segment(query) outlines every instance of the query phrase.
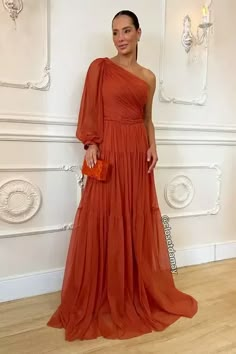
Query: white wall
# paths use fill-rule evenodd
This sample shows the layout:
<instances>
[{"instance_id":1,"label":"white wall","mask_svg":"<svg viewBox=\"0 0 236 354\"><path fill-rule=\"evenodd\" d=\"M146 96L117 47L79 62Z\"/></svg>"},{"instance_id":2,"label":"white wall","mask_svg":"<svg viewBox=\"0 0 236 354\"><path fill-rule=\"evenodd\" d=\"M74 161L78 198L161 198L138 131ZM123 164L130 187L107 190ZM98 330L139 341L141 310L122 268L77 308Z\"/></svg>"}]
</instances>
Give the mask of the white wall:
<instances>
[{"instance_id":1,"label":"white wall","mask_svg":"<svg viewBox=\"0 0 236 354\"><path fill-rule=\"evenodd\" d=\"M70 1L69 5L64 0L51 0L50 48L51 58L51 86L49 91L0 87L0 186L8 180L25 179L40 188L43 203L35 216L26 222L13 224L0 220L0 301L38 294L59 289L70 235L70 227L74 217L80 194L75 171L67 168L80 165L83 157L82 147L74 137L83 82L89 62L97 56L111 56L115 54L111 38L111 19L117 11L128 8L137 13L143 32L139 47L139 63L151 68L160 79L162 27L163 14L162 10L163 0L145 2L132 0L115 3L107 0L82 2L77 0ZM212 6L213 31L210 37L207 88L208 98L205 106L188 105L158 102L158 92L154 98L153 118L155 122L159 161L156 173L157 190L162 214L171 216L172 237L177 253L177 267L236 256L234 206L236 200L235 177L235 167L236 122L234 114L236 107L236 78L234 65L236 56L233 27L236 5L234 0L214 0ZM175 48L175 55L183 70L187 55L181 45L182 19L188 13L192 16L194 31L200 18L201 1L167 0L165 48L166 52L164 82L169 93L180 95L188 88L190 96L197 86L194 72L180 80L180 67L173 64L173 55L168 55ZM194 191L194 198L187 207L176 209L168 205L165 196L165 187L178 174L190 179L190 185L184 186L177 179L177 191L169 197L172 204L175 197L180 206L187 194ZM17 32L23 31L27 43L27 20L26 11L33 11L29 0L25 0L25 15L19 14ZM3 28L10 37L12 23L5 18ZM10 79L11 67L5 57L6 76L0 81ZM33 62L34 46L28 52L33 63L40 73L40 61ZM14 68L15 81L23 79L20 65L18 71ZM14 198L19 205L26 203L21 194ZM38 34L38 40L46 41L46 32ZM42 14L47 0L41 0ZM204 59L200 68L201 76L205 66ZM0 5L1 20L5 14ZM26 70L25 74L34 75ZM34 42L37 48L37 37ZM42 60L46 57L43 51Z\"/></svg>"}]
</instances>

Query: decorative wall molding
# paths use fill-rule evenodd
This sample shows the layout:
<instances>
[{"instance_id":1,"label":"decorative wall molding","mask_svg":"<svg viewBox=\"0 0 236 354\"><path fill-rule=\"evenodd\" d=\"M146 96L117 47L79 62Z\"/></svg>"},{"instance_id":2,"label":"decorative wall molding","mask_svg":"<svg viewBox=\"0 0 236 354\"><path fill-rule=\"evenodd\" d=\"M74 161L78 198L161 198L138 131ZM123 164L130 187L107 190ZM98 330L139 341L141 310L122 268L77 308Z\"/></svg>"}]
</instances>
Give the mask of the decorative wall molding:
<instances>
[{"instance_id":1,"label":"decorative wall molding","mask_svg":"<svg viewBox=\"0 0 236 354\"><path fill-rule=\"evenodd\" d=\"M160 56L159 89L159 98L160 102L169 103L189 105L193 105L202 106L206 104L207 98L207 85L208 63L208 56L209 52L208 48L205 48L206 54L206 59L204 77L201 91L198 96L191 99L187 99L178 97L172 97L167 94L166 89L164 74L164 65L166 58L165 47L166 35L167 13L167 0L161 0L162 7L161 5L162 11L162 28L161 35Z\"/></svg>"},{"instance_id":2,"label":"decorative wall molding","mask_svg":"<svg viewBox=\"0 0 236 354\"><path fill-rule=\"evenodd\" d=\"M62 172L71 172L75 173L77 183L80 187L81 179L81 171L82 165L70 165L50 166L26 166L16 167L6 166L0 165L0 173L3 172L51 172L55 171Z\"/></svg>"},{"instance_id":3,"label":"decorative wall molding","mask_svg":"<svg viewBox=\"0 0 236 354\"><path fill-rule=\"evenodd\" d=\"M13 113L8 112L4 113L0 113L0 125L4 122L3 129L0 129L0 141L15 141L40 142L80 143L75 134L77 123L77 117L72 115L64 116L55 115L37 114L29 112L27 113ZM177 122L174 124L166 122L159 122L155 127L157 145L213 145L232 146L236 146L236 125L226 124L228 125L209 125L190 123L185 123ZM54 134L54 129L50 128L51 135L49 131L50 126L58 126L57 134ZM38 125L37 134L35 134L34 125ZM198 133L211 133L208 135L203 135ZM21 124L19 130L19 126L15 127L14 124ZM183 133L181 137L178 133L179 131ZM191 136L185 133L187 132L191 132ZM160 135L160 131L164 133ZM22 129L27 128L27 131Z\"/></svg>"},{"instance_id":4,"label":"decorative wall molding","mask_svg":"<svg viewBox=\"0 0 236 354\"><path fill-rule=\"evenodd\" d=\"M235 146L236 144L236 138L231 138L233 139L227 138L214 138L210 139L204 138L197 138L194 136L192 137L187 137L189 138L184 137L174 138L176 137L170 138L159 138L161 137L156 138L156 141L158 145L210 145Z\"/></svg>"},{"instance_id":5,"label":"decorative wall molding","mask_svg":"<svg viewBox=\"0 0 236 354\"><path fill-rule=\"evenodd\" d=\"M221 176L222 176L222 172L219 166L215 162L210 164L179 164L173 165L157 164L155 168L156 172L159 169L211 169L215 170L216 174L216 179L217 189L215 205L211 209L203 210L199 210L195 212L184 212L168 213L168 217L171 218L189 217L209 215L215 215L219 212L220 208L220 204L221 186L222 181ZM194 190L189 187L186 197L183 200L181 206L181 201L176 200L170 197L170 195L164 195L168 205L177 209L180 207L185 207L185 202L187 206L191 201L193 196ZM182 183L180 178L179 183ZM178 176L177 177L177 182L178 184ZM185 178L188 176L184 176Z\"/></svg>"},{"instance_id":6,"label":"decorative wall molding","mask_svg":"<svg viewBox=\"0 0 236 354\"><path fill-rule=\"evenodd\" d=\"M46 271L37 272L15 276L0 278L0 303L3 302L9 301L60 291L62 287L64 268L53 269ZM201 245L185 248L176 248L176 254L175 252L177 266L177 270L183 267L196 265L223 260L235 258L236 256L236 241L230 241L221 243Z\"/></svg>"},{"instance_id":7,"label":"decorative wall molding","mask_svg":"<svg viewBox=\"0 0 236 354\"><path fill-rule=\"evenodd\" d=\"M39 210L41 206L42 195L40 190L37 186L26 180L20 179L13 179L6 181L0 185L0 219L4 221L9 223L16 224L25 222L29 220L35 216Z\"/></svg>"},{"instance_id":8,"label":"decorative wall molding","mask_svg":"<svg viewBox=\"0 0 236 354\"><path fill-rule=\"evenodd\" d=\"M73 115L73 116L50 115L41 113L37 114L33 113L25 113L1 112L0 115L0 123L13 123L34 124L50 125L67 126L77 126L78 121L77 117Z\"/></svg>"},{"instance_id":9,"label":"decorative wall molding","mask_svg":"<svg viewBox=\"0 0 236 354\"><path fill-rule=\"evenodd\" d=\"M13 133L9 133L3 134L5 133L0 133L0 141L7 141L28 142L47 142L54 143L52 142L67 143L79 143L78 139L71 135L63 135L65 134L58 135L52 134L54 135L43 134L23 133L15 133L11 132Z\"/></svg>"},{"instance_id":10,"label":"decorative wall molding","mask_svg":"<svg viewBox=\"0 0 236 354\"><path fill-rule=\"evenodd\" d=\"M175 137L175 136L168 137L168 135L165 137L160 137L157 133L156 141L158 145L213 145L232 146L236 146L236 137L219 136L207 137L199 137L195 135L190 136L190 135L180 137L180 136ZM14 131L10 133L0 132L0 141L31 142L47 142L54 143L52 142L67 143L82 143L76 138L75 134L47 134L46 131L40 134L36 134L32 132L26 132L18 133ZM161 131L166 129L160 128ZM158 128L155 130L158 132ZM176 131L178 130L176 127ZM201 131L200 129L197 131Z\"/></svg>"},{"instance_id":11,"label":"decorative wall molding","mask_svg":"<svg viewBox=\"0 0 236 354\"><path fill-rule=\"evenodd\" d=\"M0 167L0 173L3 172L50 172L54 171L65 172L71 172L75 174L77 186L81 188L81 166L75 165L63 165L59 166L23 166L19 167L3 166ZM49 226L35 228L31 228L26 230L20 231L8 232L0 233L0 239L27 236L54 233L62 231L71 230L73 229L73 223L64 223L64 224ZM79 202L81 193L79 193L79 189L78 187L77 202Z\"/></svg>"},{"instance_id":12,"label":"decorative wall molding","mask_svg":"<svg viewBox=\"0 0 236 354\"><path fill-rule=\"evenodd\" d=\"M52 115L43 113L23 112L16 113L12 112L0 112L0 123L13 123L34 124L66 126L72 126L76 127L78 122L78 117L75 115ZM236 124L227 124L223 125L213 124L209 125L192 123L175 122L174 124L172 123L159 121L158 124L155 124L155 130L157 131L161 130L174 131L181 131L204 132L231 133L236 133Z\"/></svg>"},{"instance_id":13,"label":"decorative wall molding","mask_svg":"<svg viewBox=\"0 0 236 354\"><path fill-rule=\"evenodd\" d=\"M188 105L194 105L203 106L206 104L207 98L207 87L205 86L203 87L201 95L198 97L194 98L191 100L182 99L173 97L167 96L166 91L165 93L166 90L163 79L160 79L159 86L159 98L160 102L166 103L170 103Z\"/></svg>"},{"instance_id":14,"label":"decorative wall molding","mask_svg":"<svg viewBox=\"0 0 236 354\"><path fill-rule=\"evenodd\" d=\"M166 203L171 207L177 209L179 209L187 207L191 202L193 198L195 191L191 179L184 175L176 175L165 187L164 195L165 197Z\"/></svg>"},{"instance_id":15,"label":"decorative wall molding","mask_svg":"<svg viewBox=\"0 0 236 354\"><path fill-rule=\"evenodd\" d=\"M179 138L173 137L169 138L165 137L160 137L156 138L156 141L159 146L162 145L212 145L219 146L217 145L226 146L236 146L236 138L222 138L218 137L210 139L208 138L196 138L195 136L187 137L177 137ZM81 144L78 139L70 135L66 135L60 134L62 135L34 134L16 134L18 133L6 134L0 133L0 141L31 142L37 142L60 143L77 143Z\"/></svg>"},{"instance_id":16,"label":"decorative wall molding","mask_svg":"<svg viewBox=\"0 0 236 354\"><path fill-rule=\"evenodd\" d=\"M67 223L60 225L47 226L40 228L31 228L23 231L15 232L10 232L0 233L0 241L1 239L12 238L23 237L30 236L41 235L53 233L64 232L62 231L72 230L73 228L73 223Z\"/></svg>"},{"instance_id":17,"label":"decorative wall molding","mask_svg":"<svg viewBox=\"0 0 236 354\"><path fill-rule=\"evenodd\" d=\"M156 130L178 131L182 131L203 132L207 132L228 133L236 133L236 125L226 124L228 125L219 125L215 124L209 125L202 124L188 123L176 122L175 124L164 122L159 121L159 122L155 127ZM1 117L0 120L1 122Z\"/></svg>"},{"instance_id":18,"label":"decorative wall molding","mask_svg":"<svg viewBox=\"0 0 236 354\"><path fill-rule=\"evenodd\" d=\"M46 91L50 89L51 82L50 69L50 61L51 63L50 54L50 18L51 16L50 11L51 3L50 5L51 0L45 0L46 2L46 33L46 39L47 43L46 50L47 51L46 56L46 61L42 75L42 79L38 82L34 82L30 81L23 83L9 82L1 81L0 79L0 86L5 87L22 89L26 89L39 90Z\"/></svg>"},{"instance_id":19,"label":"decorative wall molding","mask_svg":"<svg viewBox=\"0 0 236 354\"><path fill-rule=\"evenodd\" d=\"M23 10L23 0L14 1L12 0L11 1L7 0L3 0L2 2L4 7L9 14L11 19L14 21L18 18L19 13Z\"/></svg>"},{"instance_id":20,"label":"decorative wall molding","mask_svg":"<svg viewBox=\"0 0 236 354\"><path fill-rule=\"evenodd\" d=\"M204 215L214 215L218 213L220 209L220 203L221 181L221 170L217 164L212 163L207 165L202 164L198 165L186 165L182 164L170 165L159 164L156 168L156 170L161 169L169 169L186 168L201 169L208 168L216 170L217 186L217 193L215 206L211 209L207 210L200 210L196 212L186 212L171 214L168 213L168 217L170 218L188 217ZM47 167L19 167L21 168L9 167L10 166L0 168L0 172L34 172L51 171L55 171L74 172L76 176L77 185L81 188L81 172L80 170L81 166L73 165L61 165L63 166ZM30 229L24 231L16 232L0 233L0 239L35 235L42 234L54 233L73 229L73 222L66 224L40 228L36 228ZM78 195L78 204L80 199Z\"/></svg>"},{"instance_id":21,"label":"decorative wall molding","mask_svg":"<svg viewBox=\"0 0 236 354\"><path fill-rule=\"evenodd\" d=\"M80 167L77 165L70 165L50 166L26 166L16 167L6 166L0 165L0 172L48 172L53 171L66 172L70 171L71 172L75 172Z\"/></svg>"}]
</instances>

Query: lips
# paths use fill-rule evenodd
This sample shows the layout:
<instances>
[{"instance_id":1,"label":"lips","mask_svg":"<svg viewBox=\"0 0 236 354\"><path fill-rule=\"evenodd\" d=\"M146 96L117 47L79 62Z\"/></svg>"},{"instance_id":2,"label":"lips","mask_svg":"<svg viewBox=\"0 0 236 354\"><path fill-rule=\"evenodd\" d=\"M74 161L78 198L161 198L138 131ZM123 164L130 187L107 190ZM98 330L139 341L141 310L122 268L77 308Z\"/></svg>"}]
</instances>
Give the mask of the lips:
<instances>
[{"instance_id":1,"label":"lips","mask_svg":"<svg viewBox=\"0 0 236 354\"><path fill-rule=\"evenodd\" d=\"M125 45L123 45L119 46L119 49L123 49L127 48L127 44Z\"/></svg>"}]
</instances>

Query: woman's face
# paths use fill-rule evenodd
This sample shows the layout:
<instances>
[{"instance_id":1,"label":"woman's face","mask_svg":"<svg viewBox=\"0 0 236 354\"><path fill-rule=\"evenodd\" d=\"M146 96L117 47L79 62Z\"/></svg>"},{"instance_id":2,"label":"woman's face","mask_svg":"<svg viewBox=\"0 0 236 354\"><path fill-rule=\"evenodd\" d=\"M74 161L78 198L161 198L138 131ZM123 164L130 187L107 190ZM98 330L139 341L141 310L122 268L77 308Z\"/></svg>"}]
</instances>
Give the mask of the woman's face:
<instances>
[{"instance_id":1,"label":"woman's face","mask_svg":"<svg viewBox=\"0 0 236 354\"><path fill-rule=\"evenodd\" d=\"M130 17L125 15L121 15L114 19L112 25L113 37L113 41L115 46L118 51L119 54L123 54L123 55L131 53L135 51L136 49L137 42L139 39L141 35L141 31L139 28L137 31Z\"/></svg>"}]
</instances>

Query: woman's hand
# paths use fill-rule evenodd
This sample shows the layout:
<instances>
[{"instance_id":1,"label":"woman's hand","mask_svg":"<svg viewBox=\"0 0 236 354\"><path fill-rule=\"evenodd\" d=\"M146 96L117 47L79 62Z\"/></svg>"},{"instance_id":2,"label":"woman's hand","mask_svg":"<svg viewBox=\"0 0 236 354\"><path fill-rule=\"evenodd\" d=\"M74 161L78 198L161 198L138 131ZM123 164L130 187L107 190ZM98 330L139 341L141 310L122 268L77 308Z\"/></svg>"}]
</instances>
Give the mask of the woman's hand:
<instances>
[{"instance_id":1,"label":"woman's hand","mask_svg":"<svg viewBox=\"0 0 236 354\"><path fill-rule=\"evenodd\" d=\"M149 172L150 174L155 167L158 160L157 152L156 150L156 146L153 145L152 147L151 145L147 152L147 161L151 163L148 170L148 174Z\"/></svg>"},{"instance_id":2,"label":"woman's hand","mask_svg":"<svg viewBox=\"0 0 236 354\"><path fill-rule=\"evenodd\" d=\"M98 146L95 144L91 144L93 145L89 145L88 149L86 150L85 159L87 163L87 165L91 168L95 166L100 153L99 150Z\"/></svg>"}]
</instances>

